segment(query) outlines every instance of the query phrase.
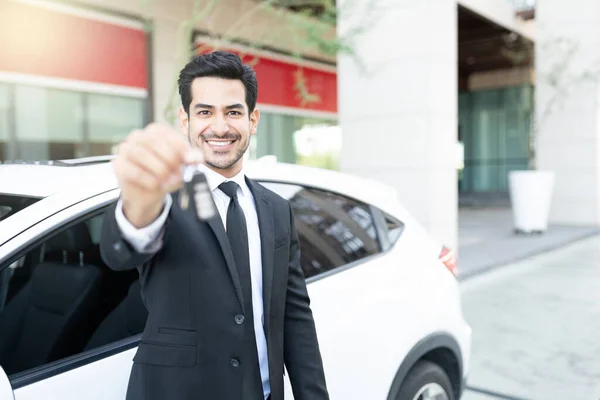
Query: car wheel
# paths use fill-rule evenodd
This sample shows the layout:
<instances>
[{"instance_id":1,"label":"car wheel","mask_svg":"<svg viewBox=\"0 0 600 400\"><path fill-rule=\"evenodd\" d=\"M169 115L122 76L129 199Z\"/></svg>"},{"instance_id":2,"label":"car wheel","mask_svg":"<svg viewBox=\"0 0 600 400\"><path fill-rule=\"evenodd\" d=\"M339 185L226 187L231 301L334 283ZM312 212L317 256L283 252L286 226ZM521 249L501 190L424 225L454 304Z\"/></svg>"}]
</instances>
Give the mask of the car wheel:
<instances>
[{"instance_id":1,"label":"car wheel","mask_svg":"<svg viewBox=\"0 0 600 400\"><path fill-rule=\"evenodd\" d=\"M395 400L455 400L450 380L444 370L436 364L429 361L419 361L408 374L403 382Z\"/></svg>"}]
</instances>

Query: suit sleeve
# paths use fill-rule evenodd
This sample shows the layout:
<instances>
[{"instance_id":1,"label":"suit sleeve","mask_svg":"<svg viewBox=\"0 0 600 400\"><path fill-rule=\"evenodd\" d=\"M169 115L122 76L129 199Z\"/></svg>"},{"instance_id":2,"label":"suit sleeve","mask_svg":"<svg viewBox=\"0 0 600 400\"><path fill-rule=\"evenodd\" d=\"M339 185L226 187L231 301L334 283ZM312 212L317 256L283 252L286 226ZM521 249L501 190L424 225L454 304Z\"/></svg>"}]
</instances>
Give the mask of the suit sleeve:
<instances>
[{"instance_id":1,"label":"suit sleeve","mask_svg":"<svg viewBox=\"0 0 600 400\"><path fill-rule=\"evenodd\" d=\"M324 400L329 399L318 341L304 275L300 263L300 249L292 211L290 207L290 240L289 269L287 293L284 326L284 359L294 394L295 400Z\"/></svg>"},{"instance_id":2,"label":"suit sleeve","mask_svg":"<svg viewBox=\"0 0 600 400\"><path fill-rule=\"evenodd\" d=\"M137 269L142 273L142 267L150 262L154 256L160 249L166 226L166 215L169 211L167 206L171 204L166 201L165 208L156 222L160 220L162 225L157 229L153 229L157 232L150 234L147 239L143 230L135 231L135 228L124 223L124 217L120 208L122 204L118 203L108 208L105 213L100 244L101 257L108 267L117 271L123 271Z\"/></svg>"},{"instance_id":3,"label":"suit sleeve","mask_svg":"<svg viewBox=\"0 0 600 400\"><path fill-rule=\"evenodd\" d=\"M123 236L132 247L139 253L156 253L162 246L165 224L167 220L172 203L172 199L170 194L166 194L163 210L157 219L147 226L143 228L136 228L128 221L123 212L123 207L122 200L118 201L115 212L115 216L117 224Z\"/></svg>"}]
</instances>

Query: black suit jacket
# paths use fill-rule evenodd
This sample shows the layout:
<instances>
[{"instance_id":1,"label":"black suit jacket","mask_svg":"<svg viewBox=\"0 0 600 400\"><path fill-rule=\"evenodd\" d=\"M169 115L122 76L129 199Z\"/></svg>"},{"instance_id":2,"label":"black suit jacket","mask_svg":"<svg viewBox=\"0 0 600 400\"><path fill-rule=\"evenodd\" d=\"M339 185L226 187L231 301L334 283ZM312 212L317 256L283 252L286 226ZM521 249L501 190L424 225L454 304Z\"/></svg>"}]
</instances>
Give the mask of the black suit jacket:
<instances>
[{"instance_id":1,"label":"black suit jacket","mask_svg":"<svg viewBox=\"0 0 600 400\"><path fill-rule=\"evenodd\" d=\"M239 317L245 312L240 282L223 224L219 215L207 222L201 222L180 209L174 201L167 220L163 246L157 254L142 254L135 251L123 238L115 218L115 206L109 208L106 213L101 242L102 258L114 270L139 269L142 295L149 314L131 373L127 399L152 400L192 400L242 400L242 371L245 366L242 359L244 326ZM300 263L300 251L291 208L287 201L254 181L246 179L255 199L259 223L262 251L264 314L264 327L267 340L271 394L272 400L282 400L284 396L283 373L286 365L296 400L322 400L328 398L322 362L304 277Z\"/></svg>"}]
</instances>

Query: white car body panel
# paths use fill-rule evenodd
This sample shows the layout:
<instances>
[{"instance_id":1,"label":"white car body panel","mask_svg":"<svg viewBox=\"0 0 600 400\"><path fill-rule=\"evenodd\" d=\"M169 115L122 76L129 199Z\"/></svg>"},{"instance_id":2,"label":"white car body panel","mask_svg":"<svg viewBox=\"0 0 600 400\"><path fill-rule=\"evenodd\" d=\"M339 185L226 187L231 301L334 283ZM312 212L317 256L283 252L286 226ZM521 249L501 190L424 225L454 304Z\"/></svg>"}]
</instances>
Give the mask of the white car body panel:
<instances>
[{"instance_id":1,"label":"white car body panel","mask_svg":"<svg viewBox=\"0 0 600 400\"><path fill-rule=\"evenodd\" d=\"M332 191L369 203L403 222L406 226L396 245L390 251L370 258L346 269L309 283L308 287L326 373L331 399L386 399L393 380L403 360L416 344L433 333L447 333L459 343L463 365L463 379L467 376L470 356L471 330L463 319L457 280L438 259L440 247L397 201L395 192L384 185L338 173L297 166L250 163L246 174L258 180L304 185ZM36 196L55 194L36 203L0 223L0 263L9 254L68 220L115 200L119 193L110 163L84 167L0 166L0 193L18 193ZM16 400L52 399L71 400L124 399L135 348L14 390ZM47 183L67 170L75 170L66 174L56 190ZM36 167L43 171L44 184L33 187L31 179L40 179ZM286 398L293 398L286 374Z\"/></svg>"},{"instance_id":2,"label":"white car body panel","mask_svg":"<svg viewBox=\"0 0 600 400\"><path fill-rule=\"evenodd\" d=\"M391 252L341 273L338 280L335 276L309 284L309 290L328 382L332 399L386 399L392 382L401 362L414 345L433 332L446 332L457 338L470 337L470 331L457 316L461 314L461 308L447 298L459 298L455 279L449 271L439 272L442 267L435 259L424 264L422 255L426 249L416 241L408 240L403 234L403 239ZM465 339L460 345L466 360L470 351L469 341Z\"/></svg>"},{"instance_id":3,"label":"white car body panel","mask_svg":"<svg viewBox=\"0 0 600 400\"><path fill-rule=\"evenodd\" d=\"M18 389L14 391L15 400L110 400L124 400L126 393L133 358L137 348L133 348L124 352L117 354L52 377Z\"/></svg>"}]
</instances>

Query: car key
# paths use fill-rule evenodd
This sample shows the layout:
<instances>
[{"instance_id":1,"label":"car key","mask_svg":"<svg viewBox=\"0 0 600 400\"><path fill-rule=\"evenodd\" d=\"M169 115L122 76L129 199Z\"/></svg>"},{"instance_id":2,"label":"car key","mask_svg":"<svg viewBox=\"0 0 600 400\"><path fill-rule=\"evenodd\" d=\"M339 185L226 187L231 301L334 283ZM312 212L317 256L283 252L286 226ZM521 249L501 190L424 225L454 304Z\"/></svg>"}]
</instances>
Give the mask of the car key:
<instances>
[{"instance_id":1,"label":"car key","mask_svg":"<svg viewBox=\"0 0 600 400\"><path fill-rule=\"evenodd\" d=\"M199 167L198 165L188 165L183 168L183 186L179 198L180 208L188 211L195 215L201 220L206 220L214 217L217 213L217 209L208 184L206 176Z\"/></svg>"}]
</instances>

